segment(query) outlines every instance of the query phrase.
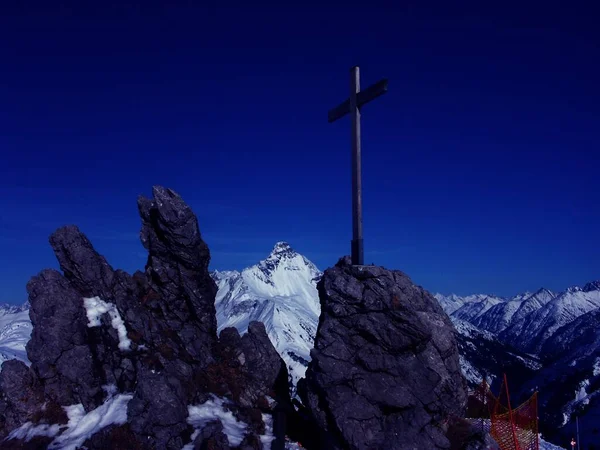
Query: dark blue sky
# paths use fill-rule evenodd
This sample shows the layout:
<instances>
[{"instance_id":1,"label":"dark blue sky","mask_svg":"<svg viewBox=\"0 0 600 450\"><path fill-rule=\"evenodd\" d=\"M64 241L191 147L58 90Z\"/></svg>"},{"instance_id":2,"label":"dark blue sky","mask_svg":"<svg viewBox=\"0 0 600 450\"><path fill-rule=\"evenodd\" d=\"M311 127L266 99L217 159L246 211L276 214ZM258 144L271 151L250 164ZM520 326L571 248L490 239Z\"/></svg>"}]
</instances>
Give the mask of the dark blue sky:
<instances>
[{"instance_id":1,"label":"dark blue sky","mask_svg":"<svg viewBox=\"0 0 600 450\"><path fill-rule=\"evenodd\" d=\"M137 194L149 195L155 183L176 189L198 214L201 230L212 251L213 269L239 269L263 259L277 240L286 240L324 270L349 250L350 233L350 124L347 118L328 125L326 112L347 97L350 66L361 65L363 87L388 76L389 93L363 108L363 160L365 261L403 270L429 290L460 293L485 292L507 295L544 286L555 290L600 277L600 221L598 169L600 158L600 41L594 11L543 4L449 6L407 2L298 5L219 2L169 2L169 7L142 2L112 7L108 1L93 7L61 2L19 9L3 4L0 19L0 302L23 302L27 280L43 268L57 266L47 240L53 230L66 223L77 223L113 266L132 271L143 267L146 258L138 237Z\"/></svg>"}]
</instances>

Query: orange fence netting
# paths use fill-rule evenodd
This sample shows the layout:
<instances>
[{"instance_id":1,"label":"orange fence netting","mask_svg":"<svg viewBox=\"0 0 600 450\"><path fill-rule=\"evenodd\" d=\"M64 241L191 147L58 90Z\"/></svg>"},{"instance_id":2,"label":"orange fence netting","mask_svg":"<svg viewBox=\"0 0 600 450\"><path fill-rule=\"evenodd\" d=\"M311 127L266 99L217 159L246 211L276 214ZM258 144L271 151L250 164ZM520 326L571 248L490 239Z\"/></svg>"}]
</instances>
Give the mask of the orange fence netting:
<instances>
[{"instance_id":1,"label":"orange fence netting","mask_svg":"<svg viewBox=\"0 0 600 450\"><path fill-rule=\"evenodd\" d=\"M483 431L489 433L503 450L539 450L538 433L537 400L537 391L529 399L514 409L511 408L506 376L505 377L498 397L494 396L485 380L474 390L469 393L467 409L467 418L473 423L481 427Z\"/></svg>"}]
</instances>

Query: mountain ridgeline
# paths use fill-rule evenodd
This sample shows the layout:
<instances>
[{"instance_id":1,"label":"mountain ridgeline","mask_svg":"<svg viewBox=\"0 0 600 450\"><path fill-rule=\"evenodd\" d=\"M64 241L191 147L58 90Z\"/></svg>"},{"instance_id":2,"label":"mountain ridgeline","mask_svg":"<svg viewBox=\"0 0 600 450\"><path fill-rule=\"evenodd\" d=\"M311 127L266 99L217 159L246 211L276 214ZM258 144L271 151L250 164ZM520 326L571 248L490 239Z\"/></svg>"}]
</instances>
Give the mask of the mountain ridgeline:
<instances>
[{"instance_id":1,"label":"mountain ridgeline","mask_svg":"<svg viewBox=\"0 0 600 450\"><path fill-rule=\"evenodd\" d=\"M595 281L557 293L544 288L507 298L480 294L465 296L435 294L435 298L450 317L456 330L460 366L468 384L473 387L485 377L497 391L500 386L502 373L507 373L514 401L524 400L536 389L541 391L540 404L541 427L545 436L558 441L570 434L574 415L579 415L583 442L600 440L596 423L600 422L600 282ZM263 322L268 337L287 367L287 385L293 398L299 399L297 389L298 381L305 377L317 331L321 307L317 285L323 275L315 265L285 242L278 242L264 260L241 271L215 271L209 274L216 284L215 307L218 333L232 326L241 334L247 333L252 321ZM29 303L19 307L7 305L0 307L0 362L16 358L30 365L26 350L32 327L29 318Z\"/></svg>"},{"instance_id":2,"label":"mountain ridgeline","mask_svg":"<svg viewBox=\"0 0 600 450\"><path fill-rule=\"evenodd\" d=\"M464 297L436 294L437 299L449 315L459 333L458 338L463 371L472 387L485 377L497 391L500 386L502 373L507 373L514 404L526 399L535 391L539 391L540 430L551 440L564 443L575 434L575 416L579 417L580 440L581 448L600 444L600 282L594 280L581 287L573 286L562 292L553 292L544 288L510 298L481 295Z\"/></svg>"},{"instance_id":3,"label":"mountain ridgeline","mask_svg":"<svg viewBox=\"0 0 600 450\"><path fill-rule=\"evenodd\" d=\"M308 449L479 449L495 447L481 429L464 421L468 385L462 375L456 333L448 316L433 296L412 282L406 274L375 266L352 266L346 256L323 273L284 242L277 243L268 258L241 272L209 272L210 250L201 235L196 216L175 191L156 186L151 198L139 197L138 208L142 224L140 238L149 255L144 270L131 274L113 268L76 225L56 229L49 241L62 270L43 270L28 283L30 323L21 319L27 308L6 312L2 332L6 342L0 378L0 440L2 448L99 449L234 449L245 450L297 448L300 442Z\"/></svg>"}]
</instances>

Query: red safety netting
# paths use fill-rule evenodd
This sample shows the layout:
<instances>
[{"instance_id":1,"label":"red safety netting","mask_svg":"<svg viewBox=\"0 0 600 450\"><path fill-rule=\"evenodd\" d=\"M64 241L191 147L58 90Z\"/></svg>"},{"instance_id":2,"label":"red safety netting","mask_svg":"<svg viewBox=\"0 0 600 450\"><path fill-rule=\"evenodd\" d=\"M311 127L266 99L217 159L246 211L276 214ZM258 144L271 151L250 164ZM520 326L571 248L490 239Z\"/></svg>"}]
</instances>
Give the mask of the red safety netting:
<instances>
[{"instance_id":1,"label":"red safety netting","mask_svg":"<svg viewBox=\"0 0 600 450\"><path fill-rule=\"evenodd\" d=\"M482 427L482 431L489 433L499 445L502 450L539 450L538 436L537 391L529 399L514 409L511 408L509 393L505 375L499 397L494 396L485 380L474 390L469 393L467 409L467 417L472 423Z\"/></svg>"}]
</instances>

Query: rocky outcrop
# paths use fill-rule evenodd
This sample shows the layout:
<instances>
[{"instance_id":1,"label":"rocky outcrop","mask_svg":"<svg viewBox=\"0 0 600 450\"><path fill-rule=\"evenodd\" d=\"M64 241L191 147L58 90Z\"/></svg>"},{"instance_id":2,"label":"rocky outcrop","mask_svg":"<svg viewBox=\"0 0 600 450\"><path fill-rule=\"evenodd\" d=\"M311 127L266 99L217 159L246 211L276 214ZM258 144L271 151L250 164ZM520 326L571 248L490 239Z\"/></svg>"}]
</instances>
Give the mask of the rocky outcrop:
<instances>
[{"instance_id":1,"label":"rocky outcrop","mask_svg":"<svg viewBox=\"0 0 600 450\"><path fill-rule=\"evenodd\" d=\"M15 361L4 362L0 379L0 439L7 438L2 445L18 448L55 442L51 448L61 448L56 442L72 443L71 428L83 414L93 415L101 425L76 442L88 448L135 448L180 449L189 443L190 448L262 448L261 442L273 440L268 429L280 430L272 448L282 448L284 418L280 412L290 405L285 365L269 340L262 324L252 323L247 334L241 337L234 329L224 330L219 341L214 306L216 287L208 272L210 252L200 233L196 217L179 196L170 190L155 186L152 199L139 198L138 207L142 222L141 240L149 255L145 270L131 275L112 268L77 227L69 226L57 230L49 239L63 272L44 270L27 284L33 330L27 350L31 368ZM190 416L191 406L201 407L213 398L222 409L202 413L195 423ZM242 435L240 443L228 434L227 419L235 424Z\"/></svg>"},{"instance_id":2,"label":"rocky outcrop","mask_svg":"<svg viewBox=\"0 0 600 450\"><path fill-rule=\"evenodd\" d=\"M28 282L32 335L26 350L32 366L15 361L4 362L0 376L0 448L174 449L283 449L285 433L310 449L478 449L486 439L457 419L464 413L466 386L460 370L452 324L435 299L401 273L373 266L352 266L347 257L326 272L318 284L322 312L307 377L297 386L304 403L291 406L286 365L270 341L263 323L251 322L242 337L235 328L224 328L218 337L215 309L216 286L208 271L210 252L200 233L196 217L179 196L171 190L155 186L152 198L139 198L138 207L142 223L141 240L149 255L144 271L132 275L113 268L76 226L61 227L49 239L62 271L44 270Z\"/></svg>"},{"instance_id":3,"label":"rocky outcrop","mask_svg":"<svg viewBox=\"0 0 600 450\"><path fill-rule=\"evenodd\" d=\"M415 286L405 274L373 266L352 266L347 256L333 268L327 270L318 285L322 311L312 356L305 379L299 385L299 391L306 408L304 412L319 434L319 447L331 449L450 449L448 434L450 418L462 416L467 398L466 383L461 373L457 347L451 322L436 300L422 288Z\"/></svg>"}]
</instances>

